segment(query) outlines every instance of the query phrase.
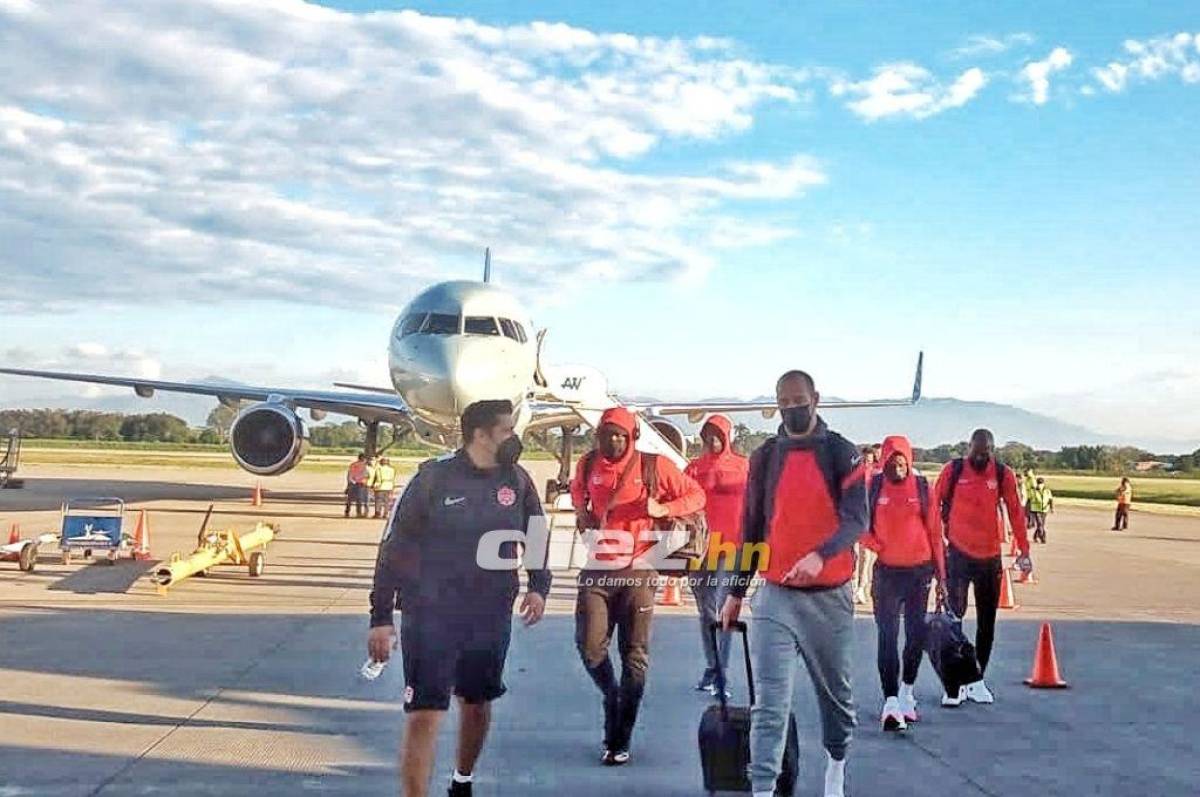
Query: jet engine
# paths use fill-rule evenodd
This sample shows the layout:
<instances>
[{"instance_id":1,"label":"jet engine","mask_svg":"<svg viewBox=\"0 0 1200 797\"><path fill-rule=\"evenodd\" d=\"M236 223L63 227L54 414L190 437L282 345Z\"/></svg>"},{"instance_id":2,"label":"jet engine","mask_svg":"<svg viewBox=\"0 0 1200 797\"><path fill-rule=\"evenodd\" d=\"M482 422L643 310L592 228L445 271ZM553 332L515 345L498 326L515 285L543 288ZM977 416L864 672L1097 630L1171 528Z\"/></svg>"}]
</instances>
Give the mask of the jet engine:
<instances>
[{"instance_id":1,"label":"jet engine","mask_svg":"<svg viewBox=\"0 0 1200 797\"><path fill-rule=\"evenodd\" d=\"M675 423L662 416L650 416L645 419L647 423L666 439L668 443L682 455L686 457L686 435Z\"/></svg>"},{"instance_id":2,"label":"jet engine","mask_svg":"<svg viewBox=\"0 0 1200 797\"><path fill-rule=\"evenodd\" d=\"M233 457L242 468L257 475L268 476L284 474L299 464L307 452L309 444L308 432L299 416L286 405L272 403L260 403L248 407L239 414L231 427L230 440Z\"/></svg>"}]
</instances>

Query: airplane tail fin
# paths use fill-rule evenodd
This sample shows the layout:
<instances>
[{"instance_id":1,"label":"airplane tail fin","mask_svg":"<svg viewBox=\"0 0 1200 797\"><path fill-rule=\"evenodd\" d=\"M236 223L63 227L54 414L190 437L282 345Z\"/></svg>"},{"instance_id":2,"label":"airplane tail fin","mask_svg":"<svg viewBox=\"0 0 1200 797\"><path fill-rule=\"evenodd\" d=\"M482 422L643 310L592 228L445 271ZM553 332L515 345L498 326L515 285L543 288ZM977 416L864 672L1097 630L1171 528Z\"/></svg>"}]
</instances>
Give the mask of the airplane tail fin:
<instances>
[{"instance_id":1,"label":"airplane tail fin","mask_svg":"<svg viewBox=\"0 0 1200 797\"><path fill-rule=\"evenodd\" d=\"M484 283L490 283L491 271L490 247L485 248L485 256L483 280Z\"/></svg>"},{"instance_id":2,"label":"airplane tail fin","mask_svg":"<svg viewBox=\"0 0 1200 797\"><path fill-rule=\"evenodd\" d=\"M922 394L923 368L924 358L924 353L922 350L919 354L912 395L912 403L915 404L920 401Z\"/></svg>"}]
</instances>

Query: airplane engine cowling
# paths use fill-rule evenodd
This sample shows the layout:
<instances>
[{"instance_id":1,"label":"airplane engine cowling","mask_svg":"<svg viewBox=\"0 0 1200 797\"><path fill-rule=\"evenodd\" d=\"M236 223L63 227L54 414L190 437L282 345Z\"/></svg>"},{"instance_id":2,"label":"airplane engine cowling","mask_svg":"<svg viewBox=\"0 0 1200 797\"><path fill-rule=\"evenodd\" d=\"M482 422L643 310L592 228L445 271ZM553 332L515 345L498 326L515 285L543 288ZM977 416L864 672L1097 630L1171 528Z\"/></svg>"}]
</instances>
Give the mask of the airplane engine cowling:
<instances>
[{"instance_id":1,"label":"airplane engine cowling","mask_svg":"<svg viewBox=\"0 0 1200 797\"><path fill-rule=\"evenodd\" d=\"M661 416L646 417L646 422L663 436L673 448L686 458L686 436L683 430L674 423L666 418Z\"/></svg>"},{"instance_id":2,"label":"airplane engine cowling","mask_svg":"<svg viewBox=\"0 0 1200 797\"><path fill-rule=\"evenodd\" d=\"M231 428L230 435L231 451L238 464L244 469L257 475L268 476L284 474L299 464L307 452L309 444L308 431L299 416L287 406L265 403L260 403L247 408L238 415Z\"/></svg>"}]
</instances>

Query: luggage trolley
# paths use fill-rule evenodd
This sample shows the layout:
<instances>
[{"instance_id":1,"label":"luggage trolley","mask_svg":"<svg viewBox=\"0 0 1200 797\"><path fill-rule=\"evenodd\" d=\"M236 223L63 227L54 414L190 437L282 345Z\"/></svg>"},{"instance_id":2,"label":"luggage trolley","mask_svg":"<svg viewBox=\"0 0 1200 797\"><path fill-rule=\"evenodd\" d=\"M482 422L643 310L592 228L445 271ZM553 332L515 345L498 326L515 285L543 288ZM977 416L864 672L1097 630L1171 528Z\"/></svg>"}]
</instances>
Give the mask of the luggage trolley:
<instances>
[{"instance_id":1,"label":"luggage trolley","mask_svg":"<svg viewBox=\"0 0 1200 797\"><path fill-rule=\"evenodd\" d=\"M132 558L133 540L123 532L125 505L122 499L114 497L78 497L64 500L61 510L61 532L60 543L62 563L69 564L73 551L82 550L84 558L91 558L94 552L106 552L105 561L112 565L123 553Z\"/></svg>"}]
</instances>

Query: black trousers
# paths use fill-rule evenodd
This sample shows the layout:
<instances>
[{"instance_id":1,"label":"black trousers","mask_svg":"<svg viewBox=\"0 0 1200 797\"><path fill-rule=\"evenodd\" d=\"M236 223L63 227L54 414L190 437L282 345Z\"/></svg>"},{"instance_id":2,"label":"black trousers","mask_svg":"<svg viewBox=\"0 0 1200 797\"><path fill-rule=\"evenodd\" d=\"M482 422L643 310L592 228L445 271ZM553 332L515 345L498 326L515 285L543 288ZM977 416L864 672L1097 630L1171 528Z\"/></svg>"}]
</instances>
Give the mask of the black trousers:
<instances>
[{"instance_id":1,"label":"black trousers","mask_svg":"<svg viewBox=\"0 0 1200 797\"><path fill-rule=\"evenodd\" d=\"M874 566L872 597L878 636L877 662L884 698L898 696L901 661L897 651L901 615L904 619L905 641L903 655L903 681L907 684L915 684L923 652L927 628L925 615L933 573L933 564L928 564L911 567L891 567L878 562Z\"/></svg>"},{"instance_id":2,"label":"black trousers","mask_svg":"<svg viewBox=\"0 0 1200 797\"><path fill-rule=\"evenodd\" d=\"M976 636L975 645L981 672L986 670L993 646L1002 574L1002 560L999 556L989 559L975 559L950 545L948 553L947 570L947 601L951 610L961 618L965 615L968 599L968 589L973 586L976 609Z\"/></svg>"},{"instance_id":3,"label":"black trousers","mask_svg":"<svg viewBox=\"0 0 1200 797\"><path fill-rule=\"evenodd\" d=\"M1128 530L1129 505L1125 504L1117 504L1113 530Z\"/></svg>"},{"instance_id":4,"label":"black trousers","mask_svg":"<svg viewBox=\"0 0 1200 797\"><path fill-rule=\"evenodd\" d=\"M576 610L576 645L586 669L604 697L606 715L605 744L611 749L626 749L633 731L644 689L649 663L649 644L658 574L654 571L635 571L626 569L615 571L582 571L579 576ZM621 662L621 677L618 683L608 650L615 630Z\"/></svg>"},{"instance_id":5,"label":"black trousers","mask_svg":"<svg viewBox=\"0 0 1200 797\"><path fill-rule=\"evenodd\" d=\"M1046 543L1046 524L1047 512L1032 512L1035 528L1033 538L1036 542Z\"/></svg>"}]
</instances>

